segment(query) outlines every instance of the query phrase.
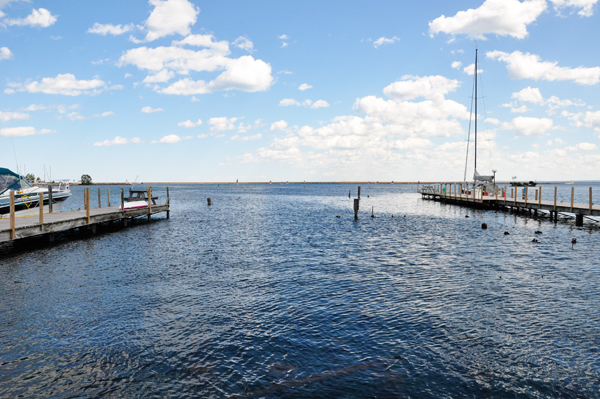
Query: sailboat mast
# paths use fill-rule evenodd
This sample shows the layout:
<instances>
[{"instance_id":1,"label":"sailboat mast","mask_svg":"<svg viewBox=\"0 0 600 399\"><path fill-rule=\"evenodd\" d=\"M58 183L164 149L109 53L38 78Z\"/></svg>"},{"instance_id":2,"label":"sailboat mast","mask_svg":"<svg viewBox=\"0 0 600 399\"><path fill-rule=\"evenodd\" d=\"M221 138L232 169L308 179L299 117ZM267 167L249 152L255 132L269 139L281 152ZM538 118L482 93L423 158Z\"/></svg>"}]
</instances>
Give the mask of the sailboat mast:
<instances>
[{"instance_id":1,"label":"sailboat mast","mask_svg":"<svg viewBox=\"0 0 600 399\"><path fill-rule=\"evenodd\" d=\"M474 130L475 134L475 138L474 157L475 163L474 161L475 171L477 168L477 68L477 55L478 49L476 49L475 70L474 77L475 75L475 120L474 118L475 124L474 123L475 128Z\"/></svg>"}]
</instances>

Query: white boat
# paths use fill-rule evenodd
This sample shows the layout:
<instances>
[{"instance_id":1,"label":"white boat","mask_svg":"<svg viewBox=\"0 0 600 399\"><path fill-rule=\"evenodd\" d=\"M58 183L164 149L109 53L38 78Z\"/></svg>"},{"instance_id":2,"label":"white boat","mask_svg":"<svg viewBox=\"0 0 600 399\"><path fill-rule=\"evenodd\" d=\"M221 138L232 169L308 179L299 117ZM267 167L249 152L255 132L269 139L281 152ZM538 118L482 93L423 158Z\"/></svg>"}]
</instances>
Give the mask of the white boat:
<instances>
[{"instance_id":1,"label":"white boat","mask_svg":"<svg viewBox=\"0 0 600 399\"><path fill-rule=\"evenodd\" d=\"M48 187L42 187L32 186L24 177L5 168L0 168L0 218L8 218L10 214L10 196L13 191L15 195L15 215L19 217L34 216L39 214L39 195L43 192L43 212L48 214L50 206L50 201L52 201L52 208L53 212L58 212L63 204L71 195L67 182L64 187L61 183L58 187L52 187L52 200L50 200L50 193Z\"/></svg>"}]
</instances>

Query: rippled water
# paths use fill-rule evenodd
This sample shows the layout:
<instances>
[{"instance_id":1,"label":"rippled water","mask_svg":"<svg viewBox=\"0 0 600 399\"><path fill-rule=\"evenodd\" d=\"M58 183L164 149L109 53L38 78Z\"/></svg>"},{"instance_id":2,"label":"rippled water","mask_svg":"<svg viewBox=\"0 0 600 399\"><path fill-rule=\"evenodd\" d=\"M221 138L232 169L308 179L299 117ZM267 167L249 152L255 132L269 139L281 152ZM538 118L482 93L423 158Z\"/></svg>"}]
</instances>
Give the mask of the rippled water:
<instances>
[{"instance_id":1,"label":"rippled water","mask_svg":"<svg viewBox=\"0 0 600 399\"><path fill-rule=\"evenodd\" d=\"M53 397L266 397L270 398L503 397L600 397L600 260L598 256L599 229L592 221L577 229L572 221L555 223L501 212L472 210L420 199L413 186L362 186L361 218L355 223L347 190L357 191L354 185L317 185L181 186L171 187L172 219L157 217L150 223L141 220L132 227L90 237L63 240L51 247L0 255L0 397ZM80 208L81 188L77 188L67 207ZM535 230L542 230L538 243L531 243Z\"/></svg>"}]
</instances>

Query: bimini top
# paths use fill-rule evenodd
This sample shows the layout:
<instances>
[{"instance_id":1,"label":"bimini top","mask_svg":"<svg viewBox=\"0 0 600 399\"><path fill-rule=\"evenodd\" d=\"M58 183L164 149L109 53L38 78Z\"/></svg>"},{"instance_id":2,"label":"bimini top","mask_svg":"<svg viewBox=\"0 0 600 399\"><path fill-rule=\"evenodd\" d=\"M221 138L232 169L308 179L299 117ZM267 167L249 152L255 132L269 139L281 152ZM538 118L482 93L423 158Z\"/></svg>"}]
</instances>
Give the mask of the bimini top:
<instances>
[{"instance_id":1,"label":"bimini top","mask_svg":"<svg viewBox=\"0 0 600 399\"><path fill-rule=\"evenodd\" d=\"M24 178L8 169L4 168L0 168L0 196L4 193L9 190L17 190L22 188L31 187L31 186Z\"/></svg>"}]
</instances>

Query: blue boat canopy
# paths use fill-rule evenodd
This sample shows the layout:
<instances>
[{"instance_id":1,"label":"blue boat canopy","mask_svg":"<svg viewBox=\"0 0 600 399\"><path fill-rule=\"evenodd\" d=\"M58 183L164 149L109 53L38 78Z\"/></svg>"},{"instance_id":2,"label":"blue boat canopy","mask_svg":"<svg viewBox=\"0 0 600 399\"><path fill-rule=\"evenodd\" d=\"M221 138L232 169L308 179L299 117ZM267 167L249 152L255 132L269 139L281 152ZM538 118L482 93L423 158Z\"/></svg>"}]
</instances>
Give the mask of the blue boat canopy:
<instances>
[{"instance_id":1,"label":"blue boat canopy","mask_svg":"<svg viewBox=\"0 0 600 399\"><path fill-rule=\"evenodd\" d=\"M8 169L4 168L0 168L0 195L1 195L8 190L15 190L15 191L24 187L32 187L24 178Z\"/></svg>"}]
</instances>

